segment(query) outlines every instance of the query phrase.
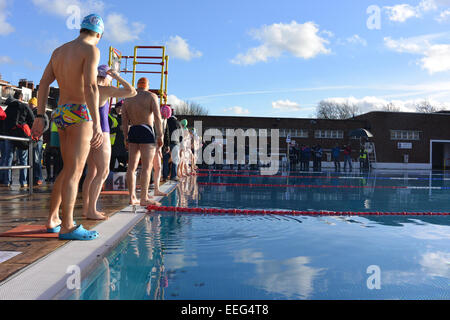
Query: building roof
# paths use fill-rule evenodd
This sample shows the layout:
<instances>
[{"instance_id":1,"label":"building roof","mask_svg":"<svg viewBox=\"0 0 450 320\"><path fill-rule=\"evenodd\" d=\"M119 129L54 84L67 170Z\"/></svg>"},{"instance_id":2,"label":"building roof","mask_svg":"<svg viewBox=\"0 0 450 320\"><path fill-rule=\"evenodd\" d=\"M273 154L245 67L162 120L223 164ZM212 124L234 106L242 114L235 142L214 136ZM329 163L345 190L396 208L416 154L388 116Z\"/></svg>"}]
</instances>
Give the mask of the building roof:
<instances>
[{"instance_id":1,"label":"building roof","mask_svg":"<svg viewBox=\"0 0 450 320\"><path fill-rule=\"evenodd\" d=\"M418 116L421 115L425 115L430 116L437 115L441 116L442 115L446 116L450 115L450 111L443 110L438 112L432 113L409 112L405 112L397 111L399 112L383 111L371 111L354 117L353 119L365 118L366 116L380 114L399 115L414 115Z\"/></svg>"}]
</instances>

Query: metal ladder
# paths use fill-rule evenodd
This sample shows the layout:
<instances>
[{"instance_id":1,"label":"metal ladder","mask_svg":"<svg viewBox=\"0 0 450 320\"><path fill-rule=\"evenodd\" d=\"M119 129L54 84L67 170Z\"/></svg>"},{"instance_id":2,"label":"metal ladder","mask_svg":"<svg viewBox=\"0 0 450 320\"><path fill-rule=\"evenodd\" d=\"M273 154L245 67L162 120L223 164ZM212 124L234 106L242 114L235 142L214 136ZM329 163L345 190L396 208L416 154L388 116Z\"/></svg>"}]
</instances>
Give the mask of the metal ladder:
<instances>
[{"instance_id":1,"label":"metal ladder","mask_svg":"<svg viewBox=\"0 0 450 320\"><path fill-rule=\"evenodd\" d=\"M369 166L372 170L374 168L373 164L376 164L376 153L375 144L372 142L366 142L365 147L367 151L368 149L368 156Z\"/></svg>"}]
</instances>

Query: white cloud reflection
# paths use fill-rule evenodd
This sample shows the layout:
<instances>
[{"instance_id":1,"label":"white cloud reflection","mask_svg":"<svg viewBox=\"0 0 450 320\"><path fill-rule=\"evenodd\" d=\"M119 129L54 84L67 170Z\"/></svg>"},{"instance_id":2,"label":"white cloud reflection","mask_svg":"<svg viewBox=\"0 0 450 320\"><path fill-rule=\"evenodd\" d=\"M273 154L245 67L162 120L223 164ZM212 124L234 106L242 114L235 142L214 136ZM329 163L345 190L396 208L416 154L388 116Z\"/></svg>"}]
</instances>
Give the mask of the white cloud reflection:
<instances>
[{"instance_id":1,"label":"white cloud reflection","mask_svg":"<svg viewBox=\"0 0 450 320\"><path fill-rule=\"evenodd\" d=\"M442 277L450 279L450 252L443 252L437 251L439 252L430 252L423 255L421 261L420 259L420 264L425 272L430 276L435 276Z\"/></svg>"},{"instance_id":2,"label":"white cloud reflection","mask_svg":"<svg viewBox=\"0 0 450 320\"><path fill-rule=\"evenodd\" d=\"M301 256L283 260L264 260L262 252L255 252L248 249L244 249L234 254L235 262L255 264L256 268L255 277L251 278L248 283L256 287L258 287L268 292L282 295L287 299L307 299L314 293L314 280L326 269L316 268L307 265L311 263L310 257Z\"/></svg>"}]
</instances>

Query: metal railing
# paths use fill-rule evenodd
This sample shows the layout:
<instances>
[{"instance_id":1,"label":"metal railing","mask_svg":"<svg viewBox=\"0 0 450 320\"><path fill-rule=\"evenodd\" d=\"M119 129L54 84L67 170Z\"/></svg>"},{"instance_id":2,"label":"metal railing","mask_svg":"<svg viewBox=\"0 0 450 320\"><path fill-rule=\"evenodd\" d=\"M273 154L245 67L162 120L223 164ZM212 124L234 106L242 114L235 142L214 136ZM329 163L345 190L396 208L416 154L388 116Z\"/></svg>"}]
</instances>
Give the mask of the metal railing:
<instances>
[{"instance_id":1,"label":"metal railing","mask_svg":"<svg viewBox=\"0 0 450 320\"><path fill-rule=\"evenodd\" d=\"M25 166L0 166L0 171L3 170L11 170L28 169L28 178L29 184L28 182L29 195L33 195L33 169L34 157L33 140L29 138L21 138L9 136L0 135L0 140L19 141L28 143L28 161L29 165Z\"/></svg>"}]
</instances>

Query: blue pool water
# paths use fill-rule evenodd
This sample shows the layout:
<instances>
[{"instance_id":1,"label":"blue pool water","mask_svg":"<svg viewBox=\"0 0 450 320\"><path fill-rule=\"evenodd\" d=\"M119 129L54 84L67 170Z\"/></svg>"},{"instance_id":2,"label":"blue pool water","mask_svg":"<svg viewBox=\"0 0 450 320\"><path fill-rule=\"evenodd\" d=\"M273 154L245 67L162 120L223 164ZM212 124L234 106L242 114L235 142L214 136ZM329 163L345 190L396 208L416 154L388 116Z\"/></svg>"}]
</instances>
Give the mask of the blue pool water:
<instances>
[{"instance_id":1,"label":"blue pool water","mask_svg":"<svg viewBox=\"0 0 450 320\"><path fill-rule=\"evenodd\" d=\"M316 217L263 215L259 216L182 214L155 212L146 216L83 282L81 292L71 295L70 299L251 299L450 299L450 218L445 216ZM166 206L231 208L248 209L287 209L292 210L449 212L450 208L450 181L445 176L417 175L351 175L321 174L317 178L207 177L190 178L188 183L182 183L162 204ZM332 186L328 188L299 188L197 185L196 181L204 183L277 184ZM336 188L339 186L365 186L370 188ZM374 188L379 187L409 187L401 189Z\"/></svg>"}]
</instances>

